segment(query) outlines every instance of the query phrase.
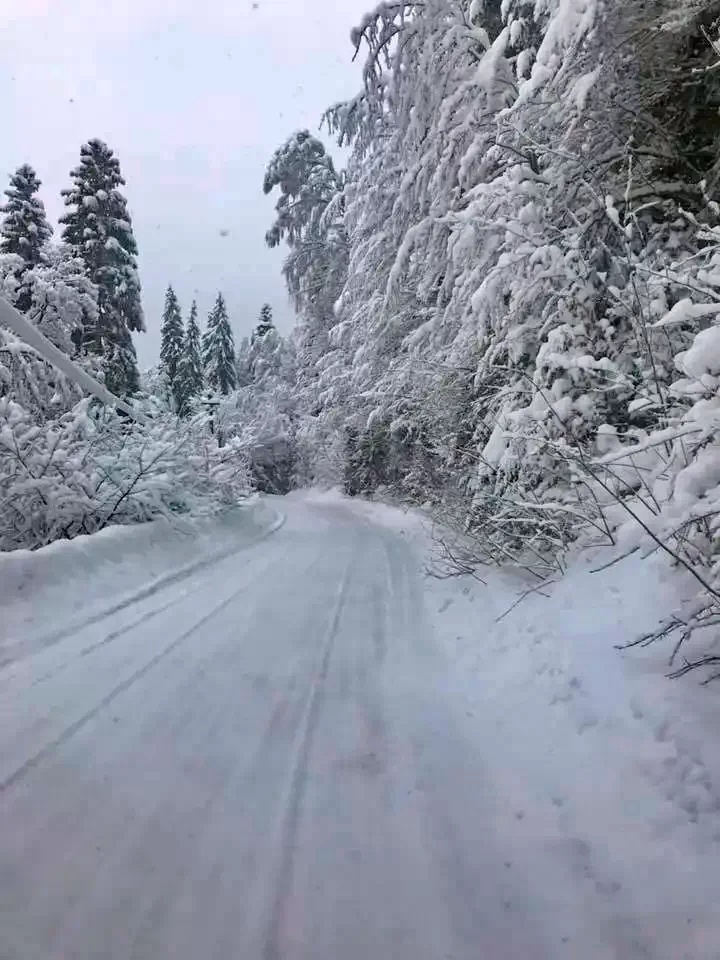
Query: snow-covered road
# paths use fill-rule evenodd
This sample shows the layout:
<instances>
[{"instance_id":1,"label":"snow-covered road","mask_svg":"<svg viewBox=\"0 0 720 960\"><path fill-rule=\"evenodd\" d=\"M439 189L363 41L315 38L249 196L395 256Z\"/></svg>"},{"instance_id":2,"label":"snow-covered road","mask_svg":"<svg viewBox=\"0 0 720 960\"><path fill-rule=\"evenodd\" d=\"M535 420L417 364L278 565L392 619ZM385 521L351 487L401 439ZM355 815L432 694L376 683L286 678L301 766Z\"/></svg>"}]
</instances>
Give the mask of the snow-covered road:
<instances>
[{"instance_id":1,"label":"snow-covered road","mask_svg":"<svg viewBox=\"0 0 720 960\"><path fill-rule=\"evenodd\" d=\"M423 559L410 541L341 502L288 501L286 525L262 541L200 568L65 635L59 629L53 643L5 666L0 673L0 952L1 960L236 960L445 960L650 957L642 921L627 915L600 884L591 898L574 868L590 856L582 843L552 850L554 838L537 835L527 844L521 821L532 812L496 786L488 775L477 733L483 720L457 692L457 666L439 644L426 611Z\"/></svg>"}]
</instances>

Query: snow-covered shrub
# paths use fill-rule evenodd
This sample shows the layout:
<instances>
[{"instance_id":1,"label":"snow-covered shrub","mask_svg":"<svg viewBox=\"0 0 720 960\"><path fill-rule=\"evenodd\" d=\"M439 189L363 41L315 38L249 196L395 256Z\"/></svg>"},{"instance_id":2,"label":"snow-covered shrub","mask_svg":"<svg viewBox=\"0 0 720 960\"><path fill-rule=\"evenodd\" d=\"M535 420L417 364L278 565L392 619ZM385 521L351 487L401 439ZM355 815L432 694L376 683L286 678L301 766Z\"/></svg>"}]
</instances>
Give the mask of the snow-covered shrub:
<instances>
[{"instance_id":1,"label":"snow-covered shrub","mask_svg":"<svg viewBox=\"0 0 720 960\"><path fill-rule=\"evenodd\" d=\"M286 494L296 484L296 429L298 417L298 390L296 378L296 358L292 343L281 336L273 324L270 308L265 306L254 333L240 343L236 361L238 389L221 402L217 414L218 423L225 437L234 437L247 452L255 486L263 493Z\"/></svg>"},{"instance_id":2,"label":"snow-covered shrub","mask_svg":"<svg viewBox=\"0 0 720 960\"><path fill-rule=\"evenodd\" d=\"M295 450L292 395L288 389L281 389L279 384L273 383L276 389L264 391L252 386L243 387L223 399L214 411L213 418L216 428L224 443L231 443L244 452L248 462L254 486L263 493L286 494L293 486Z\"/></svg>"},{"instance_id":3,"label":"snow-covered shrub","mask_svg":"<svg viewBox=\"0 0 720 960\"><path fill-rule=\"evenodd\" d=\"M318 415L301 414L297 419L295 433L295 457L293 485L297 487L308 487L316 485L322 487L331 487L339 485L342 481L345 462L345 452L341 434L333 425L329 424L325 418Z\"/></svg>"},{"instance_id":4,"label":"snow-covered shrub","mask_svg":"<svg viewBox=\"0 0 720 960\"><path fill-rule=\"evenodd\" d=\"M53 418L66 411L79 401L81 394L77 386L69 381L58 371L38 355L36 351L8 331L0 327L0 398L10 399L19 404L37 422L41 422L47 417Z\"/></svg>"},{"instance_id":5,"label":"snow-covered shrub","mask_svg":"<svg viewBox=\"0 0 720 960\"><path fill-rule=\"evenodd\" d=\"M204 417L181 423L173 415L159 415L138 425L90 400L83 400L63 416L39 424L16 400L0 397L0 550L42 546L58 538L93 532L108 525L141 522L160 516L188 513L195 515L212 513L244 497L251 489L247 458L236 442L219 449Z\"/></svg>"}]
</instances>

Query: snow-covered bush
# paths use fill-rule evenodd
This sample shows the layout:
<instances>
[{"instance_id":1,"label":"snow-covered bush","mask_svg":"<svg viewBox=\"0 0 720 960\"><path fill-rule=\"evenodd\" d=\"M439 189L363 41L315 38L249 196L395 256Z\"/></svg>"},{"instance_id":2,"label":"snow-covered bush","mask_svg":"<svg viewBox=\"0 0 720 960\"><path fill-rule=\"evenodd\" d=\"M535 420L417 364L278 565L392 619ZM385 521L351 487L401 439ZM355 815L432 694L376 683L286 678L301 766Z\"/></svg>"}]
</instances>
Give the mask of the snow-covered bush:
<instances>
[{"instance_id":1,"label":"snow-covered bush","mask_svg":"<svg viewBox=\"0 0 720 960\"><path fill-rule=\"evenodd\" d=\"M296 483L296 429L298 417L298 391L296 377L296 358L292 343L281 336L273 324L271 310L264 306L254 333L240 343L236 360L238 389L220 404L217 416L218 422L225 436L232 437L247 451L254 483L261 492L277 494L287 493Z\"/></svg>"},{"instance_id":2,"label":"snow-covered bush","mask_svg":"<svg viewBox=\"0 0 720 960\"><path fill-rule=\"evenodd\" d=\"M106 526L147 521L157 516L190 513L197 515L213 513L247 495L251 488L247 458L235 441L220 449L203 416L185 423L168 414L147 418L143 426L85 399L59 418L39 424L20 403L6 397L0 399L0 550L41 546L61 537L70 538L81 533L91 533Z\"/></svg>"},{"instance_id":3,"label":"snow-covered bush","mask_svg":"<svg viewBox=\"0 0 720 960\"><path fill-rule=\"evenodd\" d=\"M342 437L339 431L322 416L301 413L297 419L294 437L295 441L294 486L301 487L319 486L324 487L333 487L342 483L345 464L345 451Z\"/></svg>"},{"instance_id":4,"label":"snow-covered bush","mask_svg":"<svg viewBox=\"0 0 720 960\"><path fill-rule=\"evenodd\" d=\"M235 392L220 404L214 416L217 427L225 442L234 444L245 453L255 487L262 492L276 494L286 494L294 484L295 448L292 406L287 395L257 392L250 386Z\"/></svg>"},{"instance_id":5,"label":"snow-covered bush","mask_svg":"<svg viewBox=\"0 0 720 960\"><path fill-rule=\"evenodd\" d=\"M56 417L77 403L81 395L76 385L70 382L58 371L39 356L36 351L8 331L0 327L0 399L9 399L19 404L38 424L47 418Z\"/></svg>"}]
</instances>

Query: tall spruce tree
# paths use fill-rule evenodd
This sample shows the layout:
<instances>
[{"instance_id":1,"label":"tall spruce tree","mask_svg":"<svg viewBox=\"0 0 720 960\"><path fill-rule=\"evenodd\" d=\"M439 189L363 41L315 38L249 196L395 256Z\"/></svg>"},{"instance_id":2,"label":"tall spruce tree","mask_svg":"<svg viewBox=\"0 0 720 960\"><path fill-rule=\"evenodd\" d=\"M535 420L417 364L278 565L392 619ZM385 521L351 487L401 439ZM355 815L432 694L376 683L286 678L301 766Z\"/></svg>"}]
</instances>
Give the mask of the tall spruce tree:
<instances>
[{"instance_id":1,"label":"tall spruce tree","mask_svg":"<svg viewBox=\"0 0 720 960\"><path fill-rule=\"evenodd\" d=\"M175 401L175 409L178 410L180 397L178 379L178 369L183 350L184 340L184 333L180 307L176 294L170 284L166 291L164 308L161 325L161 347L160 351L161 367L171 395Z\"/></svg>"},{"instance_id":2,"label":"tall spruce tree","mask_svg":"<svg viewBox=\"0 0 720 960\"><path fill-rule=\"evenodd\" d=\"M26 272L43 263L43 250L52 233L52 229L47 220L44 205L37 195L41 182L30 164L24 164L12 175L9 186L5 193L7 201L0 209L4 215L0 230L0 253L17 255L23 263L14 273L19 285L15 305L23 314L29 310L32 302L32 294L29 285L23 282Z\"/></svg>"},{"instance_id":3,"label":"tall spruce tree","mask_svg":"<svg viewBox=\"0 0 720 960\"><path fill-rule=\"evenodd\" d=\"M52 234L52 229L47 220L44 204L37 195L41 182L30 164L24 164L12 175L9 188L5 190L7 201L0 209L4 216L0 229L0 252L18 255L24 260L28 267L33 267L42 262L43 247Z\"/></svg>"},{"instance_id":4,"label":"tall spruce tree","mask_svg":"<svg viewBox=\"0 0 720 960\"><path fill-rule=\"evenodd\" d=\"M219 293L214 307L209 315L207 328L202 340L202 355L207 385L225 395L236 387L237 378L234 341L223 296Z\"/></svg>"},{"instance_id":5,"label":"tall spruce tree","mask_svg":"<svg viewBox=\"0 0 720 960\"><path fill-rule=\"evenodd\" d=\"M126 200L120 190L125 183L120 170L120 165L112 150L102 140L94 139L82 146L80 164L70 173L74 184L62 193L68 212L59 220L64 226L63 239L84 263L90 279L98 286L98 317L94 328L85 332L89 350L103 356L107 384L112 391L124 394L136 392L139 384L136 356L130 333L145 330L141 299L141 291L136 261L137 248Z\"/></svg>"},{"instance_id":6,"label":"tall spruce tree","mask_svg":"<svg viewBox=\"0 0 720 960\"><path fill-rule=\"evenodd\" d=\"M197 304L193 300L185 332L182 352L177 366L176 391L177 408L180 415L185 416L191 411L193 400L201 394L204 382L201 349L200 333L197 321Z\"/></svg>"},{"instance_id":7,"label":"tall spruce tree","mask_svg":"<svg viewBox=\"0 0 720 960\"><path fill-rule=\"evenodd\" d=\"M263 337L270 331L274 329L274 325L272 315L272 307L267 303L262 306L256 328L254 332L254 337Z\"/></svg>"}]
</instances>

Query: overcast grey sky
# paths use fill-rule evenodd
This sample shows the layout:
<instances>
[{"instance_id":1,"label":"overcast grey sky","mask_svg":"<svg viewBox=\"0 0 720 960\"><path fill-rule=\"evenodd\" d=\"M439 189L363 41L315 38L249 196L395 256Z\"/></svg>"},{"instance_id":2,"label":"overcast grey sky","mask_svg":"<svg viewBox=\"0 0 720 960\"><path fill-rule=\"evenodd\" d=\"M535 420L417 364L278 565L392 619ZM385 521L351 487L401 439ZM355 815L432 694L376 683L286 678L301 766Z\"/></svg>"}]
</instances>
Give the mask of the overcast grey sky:
<instances>
[{"instance_id":1,"label":"overcast grey sky","mask_svg":"<svg viewBox=\"0 0 720 960\"><path fill-rule=\"evenodd\" d=\"M219 288L225 293L237 337L250 330L264 301L272 304L279 327L288 330L293 323L280 272L282 253L266 249L263 239L277 198L262 195L263 170L274 149L293 131L304 126L315 131L324 108L355 93L361 84L359 64L351 64L350 29L373 0L7 0L2 0L0 19L0 174L4 178L25 161L34 165L43 183L41 194L53 223L63 208L58 192L69 183L68 171L78 163L80 144L94 136L107 140L120 159L138 243L148 333L135 338L142 366L155 362L159 346L159 323L165 286L172 282L186 310L195 296L203 319Z\"/></svg>"}]
</instances>

